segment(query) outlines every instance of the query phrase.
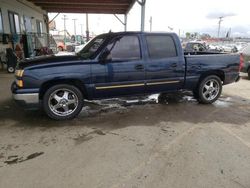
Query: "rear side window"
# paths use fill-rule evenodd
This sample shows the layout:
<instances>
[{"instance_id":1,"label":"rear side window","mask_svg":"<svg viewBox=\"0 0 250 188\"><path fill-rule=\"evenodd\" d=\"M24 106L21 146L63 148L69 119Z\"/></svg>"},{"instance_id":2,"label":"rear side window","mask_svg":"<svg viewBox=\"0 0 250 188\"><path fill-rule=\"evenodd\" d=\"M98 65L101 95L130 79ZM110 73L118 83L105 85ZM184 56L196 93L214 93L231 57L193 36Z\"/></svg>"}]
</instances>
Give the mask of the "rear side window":
<instances>
[{"instance_id":1,"label":"rear side window","mask_svg":"<svg viewBox=\"0 0 250 188\"><path fill-rule=\"evenodd\" d=\"M147 46L148 44L149 57L152 59L159 59L172 57L176 57L177 55L176 49L174 41L171 36L163 35L156 36L152 35L153 36L146 36Z\"/></svg>"},{"instance_id":2,"label":"rear side window","mask_svg":"<svg viewBox=\"0 0 250 188\"><path fill-rule=\"evenodd\" d=\"M124 36L121 38L116 38L113 42L108 45L108 48L111 52L112 60L136 60L141 59L141 55L140 48L139 40L137 36Z\"/></svg>"}]
</instances>

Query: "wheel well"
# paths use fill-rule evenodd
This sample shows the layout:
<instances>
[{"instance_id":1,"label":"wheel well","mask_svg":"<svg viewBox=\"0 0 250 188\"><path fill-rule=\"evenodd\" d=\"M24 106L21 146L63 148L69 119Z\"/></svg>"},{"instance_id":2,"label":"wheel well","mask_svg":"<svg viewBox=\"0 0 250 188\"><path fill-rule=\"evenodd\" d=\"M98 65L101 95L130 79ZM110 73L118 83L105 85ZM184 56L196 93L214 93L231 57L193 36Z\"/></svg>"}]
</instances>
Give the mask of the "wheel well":
<instances>
[{"instance_id":1,"label":"wheel well","mask_svg":"<svg viewBox=\"0 0 250 188\"><path fill-rule=\"evenodd\" d=\"M203 73L202 74L200 77L199 82L205 78L205 77L209 76L214 75L218 76L221 80L223 83L225 79L225 75L223 71L219 70L214 70L216 71L210 71Z\"/></svg>"},{"instance_id":2,"label":"wheel well","mask_svg":"<svg viewBox=\"0 0 250 188\"><path fill-rule=\"evenodd\" d=\"M85 88L83 83L79 80L75 79L64 79L62 80L51 80L46 82L42 84L39 94L39 99L42 100L45 93L49 88L55 85L62 84L67 84L72 85L76 87L82 92L83 96L86 100L87 97L88 99L87 92L86 88Z\"/></svg>"}]
</instances>

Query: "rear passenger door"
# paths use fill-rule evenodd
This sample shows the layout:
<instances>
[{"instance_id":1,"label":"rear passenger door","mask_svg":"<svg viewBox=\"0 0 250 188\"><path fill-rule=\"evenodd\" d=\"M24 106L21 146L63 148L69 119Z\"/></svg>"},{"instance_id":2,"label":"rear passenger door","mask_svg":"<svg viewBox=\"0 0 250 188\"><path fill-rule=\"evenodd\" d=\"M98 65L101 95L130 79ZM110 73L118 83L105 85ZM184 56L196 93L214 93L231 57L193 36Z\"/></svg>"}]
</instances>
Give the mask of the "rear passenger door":
<instances>
[{"instance_id":1,"label":"rear passenger door","mask_svg":"<svg viewBox=\"0 0 250 188\"><path fill-rule=\"evenodd\" d=\"M185 67L183 61L183 55L178 54L177 48L175 44L174 38L170 35L164 34L146 34L145 37L145 41L147 45L147 55L148 59L145 65L146 71L146 92L151 93L169 91L174 91L179 89L183 86L184 72Z\"/></svg>"}]
</instances>

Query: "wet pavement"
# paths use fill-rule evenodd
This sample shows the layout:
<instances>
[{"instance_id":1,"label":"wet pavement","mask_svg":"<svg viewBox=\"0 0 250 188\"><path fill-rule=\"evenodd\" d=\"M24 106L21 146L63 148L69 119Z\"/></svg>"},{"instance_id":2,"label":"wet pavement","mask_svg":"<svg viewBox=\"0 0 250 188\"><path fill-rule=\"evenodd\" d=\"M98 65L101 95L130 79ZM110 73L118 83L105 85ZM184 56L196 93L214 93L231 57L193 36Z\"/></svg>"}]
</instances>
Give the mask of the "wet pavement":
<instances>
[{"instance_id":1,"label":"wet pavement","mask_svg":"<svg viewBox=\"0 0 250 188\"><path fill-rule=\"evenodd\" d=\"M142 187L225 187L229 188L240 187L250 187L250 81L244 76L240 82L224 87L222 97L212 105L200 105L189 92L179 93L174 93L167 95L154 95L139 97L120 98L96 101L85 101L85 106L78 118L70 121L51 121L42 111L26 111L19 107L13 102L9 89L13 76L0 72L0 187L100 187L104 188L121 187L137 188Z\"/></svg>"}]
</instances>

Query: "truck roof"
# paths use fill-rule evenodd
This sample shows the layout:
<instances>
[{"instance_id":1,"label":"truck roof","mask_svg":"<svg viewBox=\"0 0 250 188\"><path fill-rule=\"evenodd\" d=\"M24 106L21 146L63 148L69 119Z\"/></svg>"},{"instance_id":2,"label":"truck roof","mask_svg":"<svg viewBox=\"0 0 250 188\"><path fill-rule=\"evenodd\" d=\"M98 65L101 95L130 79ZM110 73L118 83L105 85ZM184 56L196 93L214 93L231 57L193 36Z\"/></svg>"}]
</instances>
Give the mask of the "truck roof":
<instances>
[{"instance_id":1,"label":"truck roof","mask_svg":"<svg viewBox=\"0 0 250 188\"><path fill-rule=\"evenodd\" d=\"M134 31L126 31L122 32L112 32L101 34L102 35L119 35L134 34L171 34L176 35L176 33L170 32L148 32Z\"/></svg>"}]
</instances>

